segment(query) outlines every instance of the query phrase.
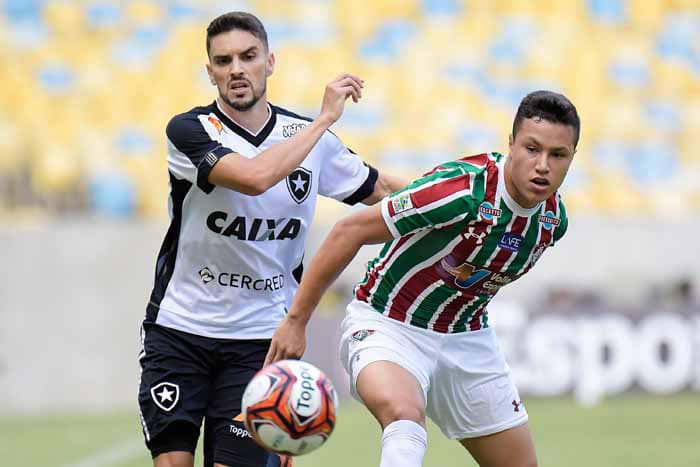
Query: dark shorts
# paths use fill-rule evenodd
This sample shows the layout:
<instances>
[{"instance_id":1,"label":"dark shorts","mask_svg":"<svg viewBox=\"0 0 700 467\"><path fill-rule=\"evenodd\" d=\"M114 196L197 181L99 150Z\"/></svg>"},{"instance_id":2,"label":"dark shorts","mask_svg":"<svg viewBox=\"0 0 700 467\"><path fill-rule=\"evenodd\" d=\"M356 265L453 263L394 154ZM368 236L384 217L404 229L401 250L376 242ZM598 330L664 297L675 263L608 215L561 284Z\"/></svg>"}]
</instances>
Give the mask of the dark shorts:
<instances>
[{"instance_id":1,"label":"dark shorts","mask_svg":"<svg viewBox=\"0 0 700 467\"><path fill-rule=\"evenodd\" d=\"M240 417L242 393L252 377L262 366L271 340L233 340L202 337L152 324L144 324L143 351L138 357L142 369L139 392L139 406L146 444L154 457L164 452L185 451L194 453L203 419L205 420L204 433L204 466L211 465L215 462L233 466L266 466L269 454L252 440Z\"/></svg>"}]
</instances>

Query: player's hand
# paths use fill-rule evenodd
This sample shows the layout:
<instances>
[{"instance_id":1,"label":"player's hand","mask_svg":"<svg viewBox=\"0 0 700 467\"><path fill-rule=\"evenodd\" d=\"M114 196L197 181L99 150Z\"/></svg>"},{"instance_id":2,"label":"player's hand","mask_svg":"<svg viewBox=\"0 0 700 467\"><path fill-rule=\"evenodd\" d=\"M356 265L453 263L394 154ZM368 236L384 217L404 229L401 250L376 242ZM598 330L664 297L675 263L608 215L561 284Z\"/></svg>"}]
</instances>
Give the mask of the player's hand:
<instances>
[{"instance_id":1,"label":"player's hand","mask_svg":"<svg viewBox=\"0 0 700 467\"><path fill-rule=\"evenodd\" d=\"M305 350L306 344L306 325L292 319L286 316L280 323L273 336L270 347L265 360L264 366L280 360L301 358Z\"/></svg>"},{"instance_id":2,"label":"player's hand","mask_svg":"<svg viewBox=\"0 0 700 467\"><path fill-rule=\"evenodd\" d=\"M329 125L337 121L343 112L345 103L348 97L352 97L353 101L357 103L362 96L363 80L357 76L345 73L340 75L333 81L326 86L321 111L319 117L326 121Z\"/></svg>"}]
</instances>

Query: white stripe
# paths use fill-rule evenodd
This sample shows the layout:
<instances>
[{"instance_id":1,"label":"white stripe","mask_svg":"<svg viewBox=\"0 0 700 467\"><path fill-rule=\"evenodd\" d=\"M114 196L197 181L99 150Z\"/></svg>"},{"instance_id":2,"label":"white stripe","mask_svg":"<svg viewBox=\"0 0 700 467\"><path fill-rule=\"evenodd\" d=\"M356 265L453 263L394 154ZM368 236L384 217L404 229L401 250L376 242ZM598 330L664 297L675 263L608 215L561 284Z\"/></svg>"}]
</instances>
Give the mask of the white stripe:
<instances>
[{"instance_id":1,"label":"white stripe","mask_svg":"<svg viewBox=\"0 0 700 467\"><path fill-rule=\"evenodd\" d=\"M502 272L507 271L508 267L517 256L519 251L514 251L516 252L511 252L511 255L500 270ZM524 229L522 234L518 234L523 238L523 244L529 228L532 221L532 217L527 218L527 219L526 225ZM535 218L537 215L535 213ZM538 231L539 233L539 228Z\"/></svg>"},{"instance_id":2,"label":"white stripe","mask_svg":"<svg viewBox=\"0 0 700 467\"><path fill-rule=\"evenodd\" d=\"M475 296L475 297L464 305L455 316L455 317L449 325L448 328L448 333L454 332L454 328L456 324L460 319L465 312L479 299L479 296Z\"/></svg>"},{"instance_id":3,"label":"white stripe","mask_svg":"<svg viewBox=\"0 0 700 467\"><path fill-rule=\"evenodd\" d=\"M142 348L138 356L139 368L140 368L139 373L138 383L137 390L137 403L139 400L141 383L142 381L143 367L141 363L142 358L146 357L145 344L145 329L142 324L140 332L141 342ZM140 402L138 403L139 411L139 416L144 432L147 441L150 441L150 433L147 426L145 419L141 410Z\"/></svg>"},{"instance_id":4,"label":"white stripe","mask_svg":"<svg viewBox=\"0 0 700 467\"><path fill-rule=\"evenodd\" d=\"M148 463L147 458L148 456L142 440L135 438L130 438L124 440L96 453L69 464L64 464L64 467L105 467L125 462L125 461L139 457L144 457L144 464Z\"/></svg>"},{"instance_id":5,"label":"white stripe","mask_svg":"<svg viewBox=\"0 0 700 467\"><path fill-rule=\"evenodd\" d=\"M462 292L457 290L457 293L453 295L446 300L438 307L436 311L433 315L428 324L428 329L434 329L434 325L437 320L439 316L444 310L447 305L451 303L456 299L462 296Z\"/></svg>"},{"instance_id":6,"label":"white stripe","mask_svg":"<svg viewBox=\"0 0 700 467\"><path fill-rule=\"evenodd\" d=\"M446 257L463 238L459 236L453 239L441 250L421 262L416 264L410 269L404 275L395 286L389 295L385 312L386 314L391 308L394 300L401 289L408 281L411 278L419 271L431 264L434 264L437 260Z\"/></svg>"},{"instance_id":7,"label":"white stripe","mask_svg":"<svg viewBox=\"0 0 700 467\"><path fill-rule=\"evenodd\" d=\"M394 224L400 220L413 215L416 213L423 214L434 209L436 209L460 197L467 196L473 192L475 174L469 172L469 188L461 190L446 197L438 199L424 206L418 206L396 214L392 217ZM395 197L397 198L407 195L410 195L427 188L450 180L457 177L453 177L451 178L441 178L412 189L402 192Z\"/></svg>"},{"instance_id":8,"label":"white stripe","mask_svg":"<svg viewBox=\"0 0 700 467\"><path fill-rule=\"evenodd\" d=\"M369 297L373 296L383 279L385 273L393 264L406 250L428 234L429 231L424 231L414 234L415 235L408 240L399 248L393 254L391 260L389 257L393 247L389 249L386 256L376 265L372 271L379 270L376 273L378 276L372 288L369 292ZM397 242L398 240L393 241Z\"/></svg>"},{"instance_id":9,"label":"white stripe","mask_svg":"<svg viewBox=\"0 0 700 467\"><path fill-rule=\"evenodd\" d=\"M522 267L516 274L518 276L524 274L525 269L529 266L532 259L533 254L539 247L539 243L540 243L543 230L543 227L538 220L538 231L536 240L534 246L531 248L527 258Z\"/></svg>"},{"instance_id":10,"label":"white stripe","mask_svg":"<svg viewBox=\"0 0 700 467\"><path fill-rule=\"evenodd\" d=\"M409 308L406 312L405 322L410 323L413 315L425 298L436 289L443 285L444 281L440 279L435 282L431 284L427 287L418 295Z\"/></svg>"}]
</instances>

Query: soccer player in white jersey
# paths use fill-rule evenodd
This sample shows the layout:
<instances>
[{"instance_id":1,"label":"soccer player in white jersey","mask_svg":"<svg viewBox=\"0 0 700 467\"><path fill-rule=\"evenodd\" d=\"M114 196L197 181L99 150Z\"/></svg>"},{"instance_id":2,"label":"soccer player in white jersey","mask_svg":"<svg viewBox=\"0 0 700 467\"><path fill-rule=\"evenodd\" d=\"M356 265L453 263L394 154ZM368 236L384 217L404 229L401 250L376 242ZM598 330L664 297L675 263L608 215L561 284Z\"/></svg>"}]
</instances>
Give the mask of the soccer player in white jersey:
<instances>
[{"instance_id":1,"label":"soccer player in white jersey","mask_svg":"<svg viewBox=\"0 0 700 467\"><path fill-rule=\"evenodd\" d=\"M341 359L350 376L353 395L358 395L383 428L381 467L420 467L427 443L425 423L426 413L448 437L459 441L482 467L533 467L538 463L527 422L528 416L488 321L487 305L500 288L527 273L545 251L564 235L568 224L564 206L557 192L571 164L579 138L580 124L576 109L565 96L541 90L524 97L515 116L507 158L495 151L444 163L411 184L383 200L380 206L368 208L337 223L312 261L289 312L274 335L266 362L302 356L305 345L305 325L325 290L365 244L386 243L377 258L369 262L367 274L358 285L342 326Z\"/></svg>"},{"instance_id":2,"label":"soccer player in white jersey","mask_svg":"<svg viewBox=\"0 0 700 467\"><path fill-rule=\"evenodd\" d=\"M305 240L318 194L349 203L375 203L404 184L398 180L377 173L343 145L328 129L342 114L346 98L360 99L363 85L361 79L345 73L326 86L320 113L313 121L267 103L266 80L273 73L275 58L269 51L265 28L255 16L237 11L213 19L207 30L208 74L219 95L213 103L173 117L167 127L171 222L157 260L155 282L143 323L139 403L145 440L157 467L191 467L203 418L204 424L204 466L265 466L269 455L253 441L240 420L241 393L252 376L262 367L274 331L288 309L301 276ZM278 463L277 456L270 456L271 465Z\"/></svg>"}]
</instances>

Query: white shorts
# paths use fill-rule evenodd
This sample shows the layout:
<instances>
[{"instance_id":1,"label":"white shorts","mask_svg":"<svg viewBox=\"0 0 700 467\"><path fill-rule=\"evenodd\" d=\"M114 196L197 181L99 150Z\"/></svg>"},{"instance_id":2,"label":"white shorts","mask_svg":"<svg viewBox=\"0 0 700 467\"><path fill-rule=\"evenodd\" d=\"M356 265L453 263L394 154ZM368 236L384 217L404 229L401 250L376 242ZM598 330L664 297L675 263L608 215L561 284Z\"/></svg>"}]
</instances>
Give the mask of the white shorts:
<instances>
[{"instance_id":1,"label":"white shorts","mask_svg":"<svg viewBox=\"0 0 700 467\"><path fill-rule=\"evenodd\" d=\"M354 300L348 306L346 316L341 325L340 359L351 379L351 390L354 397L359 399L356 390L357 377L364 367L375 361L389 361L399 365L411 373L421 385L426 403L426 413L450 440L477 437L495 433L527 423L528 415L511 378L509 368L499 347L495 334L491 328L456 334L445 334L419 328L388 318L374 311L367 303Z\"/></svg>"}]
</instances>

